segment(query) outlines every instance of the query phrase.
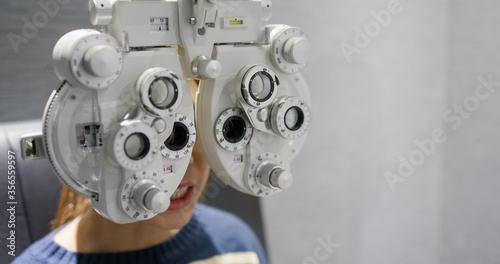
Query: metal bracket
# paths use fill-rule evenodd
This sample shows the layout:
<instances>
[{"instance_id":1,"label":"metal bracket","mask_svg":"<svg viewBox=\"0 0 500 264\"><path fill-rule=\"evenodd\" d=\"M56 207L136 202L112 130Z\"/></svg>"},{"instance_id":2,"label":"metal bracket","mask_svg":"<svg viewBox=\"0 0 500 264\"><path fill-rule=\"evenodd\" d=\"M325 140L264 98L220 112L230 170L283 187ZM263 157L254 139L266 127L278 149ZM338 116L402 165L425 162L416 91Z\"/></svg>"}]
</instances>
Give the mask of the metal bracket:
<instances>
[{"instance_id":1,"label":"metal bracket","mask_svg":"<svg viewBox=\"0 0 500 264\"><path fill-rule=\"evenodd\" d=\"M43 141L43 136L42 132L38 132L34 133L26 134L20 137L20 141L22 158L27 161L41 159L46 158L46 156Z\"/></svg>"}]
</instances>

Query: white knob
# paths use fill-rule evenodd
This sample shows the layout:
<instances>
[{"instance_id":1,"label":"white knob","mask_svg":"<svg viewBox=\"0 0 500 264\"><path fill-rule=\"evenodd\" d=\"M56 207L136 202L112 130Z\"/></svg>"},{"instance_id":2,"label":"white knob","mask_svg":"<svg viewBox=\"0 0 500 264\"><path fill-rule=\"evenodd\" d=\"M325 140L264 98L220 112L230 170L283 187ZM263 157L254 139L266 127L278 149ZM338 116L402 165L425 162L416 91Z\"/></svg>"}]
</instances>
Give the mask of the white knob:
<instances>
[{"instance_id":1,"label":"white knob","mask_svg":"<svg viewBox=\"0 0 500 264\"><path fill-rule=\"evenodd\" d=\"M283 169L277 165L271 162L267 161L261 164L258 169L257 173L260 178L260 183L265 186L269 188L280 189L287 189L291 186L293 182L293 178L291 173Z\"/></svg>"},{"instance_id":2,"label":"white knob","mask_svg":"<svg viewBox=\"0 0 500 264\"><path fill-rule=\"evenodd\" d=\"M88 5L88 10L89 14L90 22L93 25L108 25L112 20L112 12L113 0L89 0Z\"/></svg>"},{"instance_id":3,"label":"white knob","mask_svg":"<svg viewBox=\"0 0 500 264\"><path fill-rule=\"evenodd\" d=\"M293 37L286 41L283 49L283 53L285 58L288 62L299 64L306 64L310 57L311 48L309 40L305 38L297 37Z\"/></svg>"},{"instance_id":4,"label":"white knob","mask_svg":"<svg viewBox=\"0 0 500 264\"><path fill-rule=\"evenodd\" d=\"M157 118L153 123L153 125L158 134L164 133L167 127L167 124L165 120L160 118Z\"/></svg>"},{"instance_id":5,"label":"white knob","mask_svg":"<svg viewBox=\"0 0 500 264\"><path fill-rule=\"evenodd\" d=\"M214 79L220 76L220 75L222 71L222 67L220 63L218 61L209 59L205 57L197 57L193 63L193 73L199 77L203 79Z\"/></svg>"},{"instance_id":6,"label":"white knob","mask_svg":"<svg viewBox=\"0 0 500 264\"><path fill-rule=\"evenodd\" d=\"M99 45L90 48L85 54L83 60L84 66L87 71L93 75L100 77L109 77L120 69L119 56L116 51L112 48L108 46L103 45Z\"/></svg>"},{"instance_id":7,"label":"white knob","mask_svg":"<svg viewBox=\"0 0 500 264\"><path fill-rule=\"evenodd\" d=\"M168 195L164 192L156 188L149 190L146 194L144 198L144 204L146 208L152 211L156 212L161 213L165 211L169 208L170 204L170 199Z\"/></svg>"},{"instance_id":8,"label":"white knob","mask_svg":"<svg viewBox=\"0 0 500 264\"><path fill-rule=\"evenodd\" d=\"M269 116L269 112L267 108L261 108L263 109L259 109L258 113L257 111L257 116L258 120L262 122L266 122L267 121Z\"/></svg>"},{"instance_id":9,"label":"white knob","mask_svg":"<svg viewBox=\"0 0 500 264\"><path fill-rule=\"evenodd\" d=\"M284 190L289 188L292 185L293 181L293 177L291 173L285 170L278 168L271 172L270 181L271 185L276 188Z\"/></svg>"},{"instance_id":10,"label":"white knob","mask_svg":"<svg viewBox=\"0 0 500 264\"><path fill-rule=\"evenodd\" d=\"M150 180L140 180L134 187L132 191L134 201L136 206L144 210L156 212L160 213L166 211L170 205L170 200L169 196L158 187Z\"/></svg>"}]
</instances>

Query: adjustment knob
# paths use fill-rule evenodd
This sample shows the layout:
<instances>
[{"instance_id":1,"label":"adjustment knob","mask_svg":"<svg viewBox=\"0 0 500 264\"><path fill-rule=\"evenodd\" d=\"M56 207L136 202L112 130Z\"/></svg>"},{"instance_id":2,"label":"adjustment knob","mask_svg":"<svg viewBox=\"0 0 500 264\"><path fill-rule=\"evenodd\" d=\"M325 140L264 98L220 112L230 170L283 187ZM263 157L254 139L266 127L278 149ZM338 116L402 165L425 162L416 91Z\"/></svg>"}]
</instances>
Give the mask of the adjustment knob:
<instances>
[{"instance_id":1,"label":"adjustment knob","mask_svg":"<svg viewBox=\"0 0 500 264\"><path fill-rule=\"evenodd\" d=\"M271 162L263 162L261 166L259 166L258 171L258 177L260 177L260 183L266 187L276 189L280 189L284 190L289 188L293 182L293 177L291 173L287 171L275 164Z\"/></svg>"},{"instance_id":2,"label":"adjustment knob","mask_svg":"<svg viewBox=\"0 0 500 264\"><path fill-rule=\"evenodd\" d=\"M112 12L113 0L89 0L88 5L88 10L89 14L90 22L93 25L108 25L112 20Z\"/></svg>"},{"instance_id":3,"label":"adjustment knob","mask_svg":"<svg viewBox=\"0 0 500 264\"><path fill-rule=\"evenodd\" d=\"M120 75L123 65L123 56L121 48L116 40L111 36L94 30L83 29L72 31L64 35L55 45L52 57L55 71L59 78L75 86L99 90L108 88Z\"/></svg>"},{"instance_id":4,"label":"adjustment knob","mask_svg":"<svg viewBox=\"0 0 500 264\"><path fill-rule=\"evenodd\" d=\"M192 70L195 75L199 78L204 79L214 79L220 76L221 72L222 72L222 68L221 64L217 61L216 60L212 60L204 56L201 56L196 58L193 62Z\"/></svg>"},{"instance_id":5,"label":"adjustment knob","mask_svg":"<svg viewBox=\"0 0 500 264\"><path fill-rule=\"evenodd\" d=\"M147 209L160 213L161 213L167 210L170 205L170 199L166 193L156 188L147 192L144 198L144 204Z\"/></svg>"},{"instance_id":6,"label":"adjustment knob","mask_svg":"<svg viewBox=\"0 0 500 264\"><path fill-rule=\"evenodd\" d=\"M270 177L270 182L273 187L284 190L289 188L292 184L293 182L293 178L292 174L288 171L279 168L272 170Z\"/></svg>"},{"instance_id":7,"label":"adjustment knob","mask_svg":"<svg viewBox=\"0 0 500 264\"><path fill-rule=\"evenodd\" d=\"M306 34L301 29L284 25L277 25L271 28L270 37L272 41L272 45L269 50L270 51L271 59L275 66L285 73L293 73L301 71L306 65L310 57L311 47L310 42Z\"/></svg>"},{"instance_id":8,"label":"adjustment knob","mask_svg":"<svg viewBox=\"0 0 500 264\"><path fill-rule=\"evenodd\" d=\"M311 49L309 40L305 38L299 37L293 37L286 41L283 52L285 59L289 62L297 64L305 64L309 61Z\"/></svg>"},{"instance_id":9,"label":"adjustment knob","mask_svg":"<svg viewBox=\"0 0 500 264\"><path fill-rule=\"evenodd\" d=\"M168 195L164 192L153 182L146 180L140 180L134 187L133 194L135 205L141 209L145 210L150 211L161 213L167 210L170 205L170 200Z\"/></svg>"},{"instance_id":10,"label":"adjustment knob","mask_svg":"<svg viewBox=\"0 0 500 264\"><path fill-rule=\"evenodd\" d=\"M85 54L83 60L84 66L87 71L91 74L95 76L105 78L111 76L115 73L120 69L120 58L116 51L112 47L103 45L99 45L90 48Z\"/></svg>"}]
</instances>

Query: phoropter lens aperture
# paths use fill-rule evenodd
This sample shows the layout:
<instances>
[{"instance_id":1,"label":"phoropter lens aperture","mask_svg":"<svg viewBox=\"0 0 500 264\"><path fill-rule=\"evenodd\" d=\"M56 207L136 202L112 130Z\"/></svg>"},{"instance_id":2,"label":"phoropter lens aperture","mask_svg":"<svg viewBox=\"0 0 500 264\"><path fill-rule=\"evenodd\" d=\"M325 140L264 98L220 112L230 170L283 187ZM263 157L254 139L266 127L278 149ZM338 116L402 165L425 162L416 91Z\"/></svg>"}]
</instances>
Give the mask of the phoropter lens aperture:
<instances>
[{"instance_id":1,"label":"phoropter lens aperture","mask_svg":"<svg viewBox=\"0 0 500 264\"><path fill-rule=\"evenodd\" d=\"M227 119L224 124L223 129L223 135L226 141L230 142L231 143L237 143L241 141L244 137L246 133L246 125L244 119L239 116L232 116Z\"/></svg>"},{"instance_id":2,"label":"phoropter lens aperture","mask_svg":"<svg viewBox=\"0 0 500 264\"><path fill-rule=\"evenodd\" d=\"M266 72L261 71L253 75L249 83L249 93L253 100L260 102L264 102L271 98L274 93L274 83L272 77Z\"/></svg>"},{"instance_id":3,"label":"phoropter lens aperture","mask_svg":"<svg viewBox=\"0 0 500 264\"><path fill-rule=\"evenodd\" d=\"M294 131L295 131L301 128L303 123L304 123L304 114L302 110L298 107L295 106L288 109L285 114L285 125L289 130Z\"/></svg>"},{"instance_id":4,"label":"phoropter lens aperture","mask_svg":"<svg viewBox=\"0 0 500 264\"><path fill-rule=\"evenodd\" d=\"M164 143L167 148L173 151L178 151L183 149L188 144L189 140L189 131L188 129L183 123L179 122L175 122L174 125L173 130L171 134Z\"/></svg>"},{"instance_id":5,"label":"phoropter lens aperture","mask_svg":"<svg viewBox=\"0 0 500 264\"><path fill-rule=\"evenodd\" d=\"M149 96L150 100L154 107L161 109L167 109L171 107L176 103L178 96L178 88L171 78L159 77L152 82L149 89Z\"/></svg>"},{"instance_id":6,"label":"phoropter lens aperture","mask_svg":"<svg viewBox=\"0 0 500 264\"><path fill-rule=\"evenodd\" d=\"M134 133L130 135L129 135L127 139L125 141L124 147L125 153L130 159L134 160L138 160L142 159L148 154L149 150L150 143L148 138L145 134L139 133Z\"/></svg>"}]
</instances>

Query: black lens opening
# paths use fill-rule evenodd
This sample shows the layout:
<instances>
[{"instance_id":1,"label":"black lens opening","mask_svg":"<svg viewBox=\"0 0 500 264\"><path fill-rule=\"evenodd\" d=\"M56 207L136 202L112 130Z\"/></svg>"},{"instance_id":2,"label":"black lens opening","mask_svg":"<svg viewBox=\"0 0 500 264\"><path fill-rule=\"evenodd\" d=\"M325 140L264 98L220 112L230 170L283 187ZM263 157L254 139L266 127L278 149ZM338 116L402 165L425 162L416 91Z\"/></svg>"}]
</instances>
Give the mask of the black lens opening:
<instances>
[{"instance_id":1,"label":"black lens opening","mask_svg":"<svg viewBox=\"0 0 500 264\"><path fill-rule=\"evenodd\" d=\"M178 151L181 150L186 147L189 141L189 131L188 129L183 123L179 122L175 122L173 128L173 130L171 134L164 143L166 147L170 150L174 151Z\"/></svg>"},{"instance_id":2,"label":"black lens opening","mask_svg":"<svg viewBox=\"0 0 500 264\"><path fill-rule=\"evenodd\" d=\"M226 141L230 143L235 143L239 142L244 138L246 131L246 124L243 118L239 116L230 116L225 122L223 126L223 135Z\"/></svg>"},{"instance_id":3,"label":"black lens opening","mask_svg":"<svg viewBox=\"0 0 500 264\"><path fill-rule=\"evenodd\" d=\"M295 131L301 128L304 122L304 115L303 111L299 107L295 106L288 109L285 114L285 125L289 130L294 131Z\"/></svg>"}]
</instances>

